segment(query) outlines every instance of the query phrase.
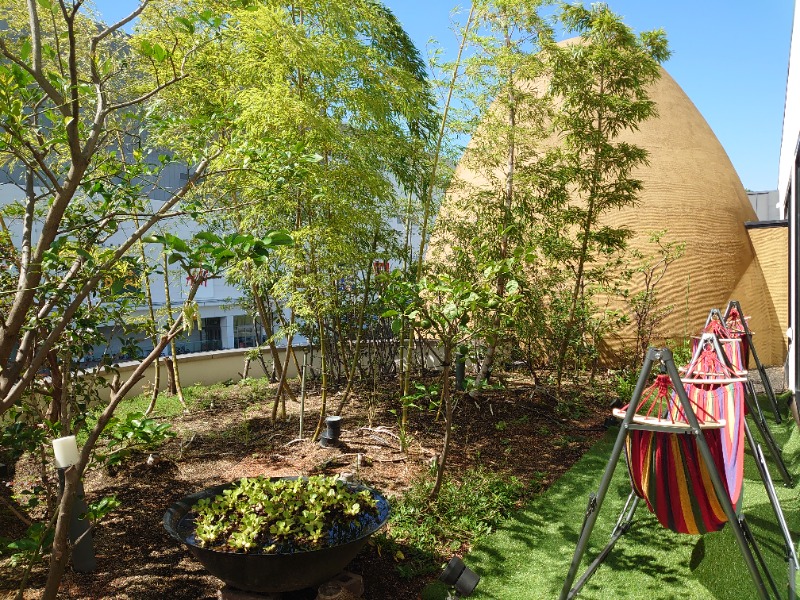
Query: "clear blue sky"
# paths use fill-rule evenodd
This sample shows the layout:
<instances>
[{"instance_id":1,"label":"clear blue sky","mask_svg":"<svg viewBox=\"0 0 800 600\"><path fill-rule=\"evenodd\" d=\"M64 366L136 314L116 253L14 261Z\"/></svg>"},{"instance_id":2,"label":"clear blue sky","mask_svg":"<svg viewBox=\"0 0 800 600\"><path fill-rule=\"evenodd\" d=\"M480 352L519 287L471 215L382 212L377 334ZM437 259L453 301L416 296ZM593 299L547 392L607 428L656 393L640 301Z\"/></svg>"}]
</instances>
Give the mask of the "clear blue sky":
<instances>
[{"instance_id":1,"label":"clear blue sky","mask_svg":"<svg viewBox=\"0 0 800 600\"><path fill-rule=\"evenodd\" d=\"M769 0L762 2L741 0L607 0L610 7L638 32L661 27L666 31L674 56L664 66L692 100L709 123L727 152L745 187L754 190L767 190L777 188L778 163L794 2L790 0ZM427 53L428 40L434 37L448 54L455 52L458 41L451 29L451 13L459 4L448 0L383 0L393 10L423 53ZM107 22L120 18L135 8L137 0L96 0L96 5Z\"/></svg>"}]
</instances>

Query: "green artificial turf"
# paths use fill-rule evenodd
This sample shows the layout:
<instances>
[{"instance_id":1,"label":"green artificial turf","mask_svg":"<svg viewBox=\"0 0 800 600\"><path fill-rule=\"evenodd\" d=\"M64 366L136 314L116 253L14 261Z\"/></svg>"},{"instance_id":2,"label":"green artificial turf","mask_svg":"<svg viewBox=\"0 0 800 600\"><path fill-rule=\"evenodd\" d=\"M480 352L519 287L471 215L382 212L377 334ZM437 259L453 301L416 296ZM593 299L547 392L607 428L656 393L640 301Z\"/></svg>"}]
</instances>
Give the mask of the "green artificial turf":
<instances>
[{"instance_id":1,"label":"green artificial turf","mask_svg":"<svg viewBox=\"0 0 800 600\"><path fill-rule=\"evenodd\" d=\"M589 494L596 491L618 430L613 429L569 471L545 492L493 534L487 537L463 560L482 578L471 598L512 600L517 599L535 600L558 598L576 546ZM730 527L702 536L676 534L661 527L642 501L637 511L633 528L621 538L610 555L579 594L580 599L715 599L738 600L757 598L756 591ZM788 572L782 537L748 446L746 458L743 511L785 599L787 595ZM623 458L619 463L595 527L578 575L606 543L631 487ZM800 434L790 417L777 426L770 412L767 419L795 482L800 481ZM764 449L776 489L796 547L800 534L798 486L786 489L772 464L757 429L750 423L754 436ZM428 588L423 595L425 600L445 597L443 586L436 584Z\"/></svg>"}]
</instances>

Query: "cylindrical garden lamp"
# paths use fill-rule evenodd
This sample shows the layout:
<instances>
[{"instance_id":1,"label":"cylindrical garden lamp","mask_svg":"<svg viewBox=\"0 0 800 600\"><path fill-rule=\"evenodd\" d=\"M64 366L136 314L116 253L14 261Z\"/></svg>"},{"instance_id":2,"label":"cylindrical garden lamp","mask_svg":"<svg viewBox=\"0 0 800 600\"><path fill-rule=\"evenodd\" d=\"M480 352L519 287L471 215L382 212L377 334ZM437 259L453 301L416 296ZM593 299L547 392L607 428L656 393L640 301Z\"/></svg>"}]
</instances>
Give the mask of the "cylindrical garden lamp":
<instances>
[{"instance_id":1,"label":"cylindrical garden lamp","mask_svg":"<svg viewBox=\"0 0 800 600\"><path fill-rule=\"evenodd\" d=\"M72 562L74 570L80 572L93 572L96 568L96 560L94 552L92 535L90 531L90 524L86 516L87 508L82 480L78 479L76 493L71 512L68 536L70 541L73 545ZM75 435L54 439L52 443L55 456L55 463L58 471L60 491L63 494L65 481L65 470L79 462L80 458Z\"/></svg>"}]
</instances>

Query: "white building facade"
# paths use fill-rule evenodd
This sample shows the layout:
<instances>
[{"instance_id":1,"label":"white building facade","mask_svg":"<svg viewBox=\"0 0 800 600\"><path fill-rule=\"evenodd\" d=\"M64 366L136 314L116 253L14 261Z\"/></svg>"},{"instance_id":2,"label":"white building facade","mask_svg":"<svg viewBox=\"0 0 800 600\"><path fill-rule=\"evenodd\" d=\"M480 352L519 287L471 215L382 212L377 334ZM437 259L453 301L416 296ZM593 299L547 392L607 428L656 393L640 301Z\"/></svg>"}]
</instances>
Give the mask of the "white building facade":
<instances>
[{"instance_id":1,"label":"white building facade","mask_svg":"<svg viewBox=\"0 0 800 600\"><path fill-rule=\"evenodd\" d=\"M788 220L789 228L789 327L787 331L788 345L788 386L795 396L800 389L800 353L797 348L800 341L800 305L798 301L798 258L800 254L798 231L800 220L798 200L800 193L800 5L800 0L796 0L794 13L785 102L783 128L779 165L778 192L778 204L782 217Z\"/></svg>"}]
</instances>

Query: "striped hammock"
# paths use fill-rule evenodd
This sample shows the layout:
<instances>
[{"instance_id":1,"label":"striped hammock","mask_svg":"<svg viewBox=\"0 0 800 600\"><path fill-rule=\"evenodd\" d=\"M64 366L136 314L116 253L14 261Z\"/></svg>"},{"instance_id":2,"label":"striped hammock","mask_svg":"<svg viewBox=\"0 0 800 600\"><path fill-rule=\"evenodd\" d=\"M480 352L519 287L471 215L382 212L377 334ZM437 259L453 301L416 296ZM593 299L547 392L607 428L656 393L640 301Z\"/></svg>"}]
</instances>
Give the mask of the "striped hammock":
<instances>
[{"instance_id":1,"label":"striped hammock","mask_svg":"<svg viewBox=\"0 0 800 600\"><path fill-rule=\"evenodd\" d=\"M736 309L731 309L727 322L722 322L712 315L701 333L712 333L716 335L733 369L738 372L746 372L747 364L747 339ZM692 355L697 361L698 353L698 346L702 336L693 336L692 341ZM691 368L690 364L687 369Z\"/></svg>"},{"instance_id":2,"label":"striped hammock","mask_svg":"<svg viewBox=\"0 0 800 600\"><path fill-rule=\"evenodd\" d=\"M641 497L663 526L680 533L698 534L721 529L727 520L696 442L694 435L685 429L672 431L632 430L626 439L626 456L631 483L636 494ZM738 506L742 494L744 435L744 379L725 372L726 365L717 365L720 374L728 377L717 381L710 377L707 383L699 383L698 374L694 373L689 383L684 384L688 399L701 427L717 423L717 427L702 428L702 430L725 489L734 506ZM659 375L655 383L646 392L651 409L657 401L667 408L660 419L666 423L687 423L677 395L669 388L669 376ZM708 368L710 361L704 361L704 367Z\"/></svg>"},{"instance_id":3,"label":"striped hammock","mask_svg":"<svg viewBox=\"0 0 800 600\"><path fill-rule=\"evenodd\" d=\"M741 340L742 364L747 366L749 357L749 349L746 325L746 321L749 317L742 316L735 307L731 307L727 315L725 324L732 336Z\"/></svg>"}]
</instances>

